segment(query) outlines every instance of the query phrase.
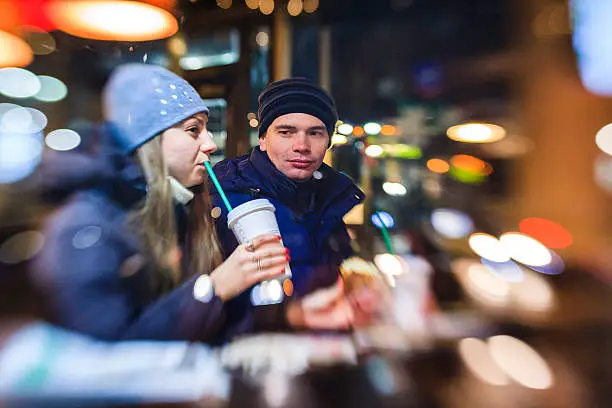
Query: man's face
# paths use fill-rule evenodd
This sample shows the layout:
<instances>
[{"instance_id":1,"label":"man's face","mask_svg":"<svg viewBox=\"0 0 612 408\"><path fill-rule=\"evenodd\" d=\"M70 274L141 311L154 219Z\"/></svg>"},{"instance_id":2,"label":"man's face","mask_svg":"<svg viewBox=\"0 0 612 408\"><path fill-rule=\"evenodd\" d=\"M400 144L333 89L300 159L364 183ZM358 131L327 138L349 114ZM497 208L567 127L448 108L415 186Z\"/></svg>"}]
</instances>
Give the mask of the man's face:
<instances>
[{"instance_id":1,"label":"man's face","mask_svg":"<svg viewBox=\"0 0 612 408\"><path fill-rule=\"evenodd\" d=\"M327 149L330 136L323 122L319 119L311 115L300 113L292 113L277 117L259 141L261 150L267 152L268 156L277 169L292 180L308 180L321 165Z\"/></svg>"}]
</instances>

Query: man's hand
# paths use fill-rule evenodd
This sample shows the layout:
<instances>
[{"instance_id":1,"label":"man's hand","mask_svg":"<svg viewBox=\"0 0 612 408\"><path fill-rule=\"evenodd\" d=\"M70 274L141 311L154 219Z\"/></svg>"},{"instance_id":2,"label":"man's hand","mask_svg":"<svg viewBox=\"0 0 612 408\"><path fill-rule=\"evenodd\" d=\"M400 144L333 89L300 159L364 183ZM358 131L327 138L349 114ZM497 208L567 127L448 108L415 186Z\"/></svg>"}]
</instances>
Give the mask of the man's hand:
<instances>
[{"instance_id":1,"label":"man's hand","mask_svg":"<svg viewBox=\"0 0 612 408\"><path fill-rule=\"evenodd\" d=\"M337 283L332 287L318 290L310 294L298 301L294 301L289 304L287 314L287 318L291 326L297 329L332 330L345 330L351 327L355 318L353 308L345 295L343 282L340 278Z\"/></svg>"}]
</instances>

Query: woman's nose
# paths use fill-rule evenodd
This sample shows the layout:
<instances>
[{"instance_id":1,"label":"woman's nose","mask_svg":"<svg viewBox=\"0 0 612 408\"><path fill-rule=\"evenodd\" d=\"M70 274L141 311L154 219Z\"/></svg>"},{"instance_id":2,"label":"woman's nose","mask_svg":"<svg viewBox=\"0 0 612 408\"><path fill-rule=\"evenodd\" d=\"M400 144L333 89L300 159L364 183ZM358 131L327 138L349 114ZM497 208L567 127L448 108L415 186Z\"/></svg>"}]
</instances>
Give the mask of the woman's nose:
<instances>
[{"instance_id":1,"label":"woman's nose","mask_svg":"<svg viewBox=\"0 0 612 408\"><path fill-rule=\"evenodd\" d=\"M213 139L213 136L211 132L207 131L203 138L200 148L201 151L207 154L211 154L217 151L218 148Z\"/></svg>"}]
</instances>

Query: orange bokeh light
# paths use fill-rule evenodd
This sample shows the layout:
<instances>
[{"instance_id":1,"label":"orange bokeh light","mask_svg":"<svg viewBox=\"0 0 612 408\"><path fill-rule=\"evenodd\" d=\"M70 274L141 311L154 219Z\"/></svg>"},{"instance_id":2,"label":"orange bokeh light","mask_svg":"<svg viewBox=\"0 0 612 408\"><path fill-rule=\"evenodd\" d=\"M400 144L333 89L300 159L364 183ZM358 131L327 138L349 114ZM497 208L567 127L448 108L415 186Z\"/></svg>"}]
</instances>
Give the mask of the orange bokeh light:
<instances>
[{"instance_id":1,"label":"orange bokeh light","mask_svg":"<svg viewBox=\"0 0 612 408\"><path fill-rule=\"evenodd\" d=\"M0 68L5 67L23 67L29 65L33 60L33 52L30 46L22 39L10 33L4 31L0 31Z\"/></svg>"},{"instance_id":2,"label":"orange bokeh light","mask_svg":"<svg viewBox=\"0 0 612 408\"><path fill-rule=\"evenodd\" d=\"M553 249L561 249L569 247L573 242L573 238L569 231L560 225L552 221L546 219L533 217L522 220L519 224L519 229L521 233L528 235L537 240L547 247Z\"/></svg>"},{"instance_id":3,"label":"orange bokeh light","mask_svg":"<svg viewBox=\"0 0 612 408\"><path fill-rule=\"evenodd\" d=\"M383 125L381 129L381 134L388 136L391 136L396 134L396 130L395 126L391 125Z\"/></svg>"},{"instance_id":4,"label":"orange bokeh light","mask_svg":"<svg viewBox=\"0 0 612 408\"><path fill-rule=\"evenodd\" d=\"M449 164L445 161L441 159L435 158L434 158L427 161L426 165L429 170L436 173L442 174L448 172L450 168Z\"/></svg>"},{"instance_id":5,"label":"orange bokeh light","mask_svg":"<svg viewBox=\"0 0 612 408\"><path fill-rule=\"evenodd\" d=\"M286 279L283 283L283 290L286 296L288 297L292 296L292 295L294 291L294 287L292 282L290 279Z\"/></svg>"},{"instance_id":6,"label":"orange bokeh light","mask_svg":"<svg viewBox=\"0 0 612 408\"><path fill-rule=\"evenodd\" d=\"M355 126L353 129L353 135L359 137L363 136L365 134L365 130L360 126Z\"/></svg>"},{"instance_id":7,"label":"orange bokeh light","mask_svg":"<svg viewBox=\"0 0 612 408\"><path fill-rule=\"evenodd\" d=\"M50 18L58 28L72 35L84 38L99 40L116 41L149 41L168 37L178 32L178 22L172 14L161 8L143 2L110 0L98 1L64 1L51 2L47 8Z\"/></svg>"},{"instance_id":8,"label":"orange bokeh light","mask_svg":"<svg viewBox=\"0 0 612 408\"><path fill-rule=\"evenodd\" d=\"M473 156L462 154L453 156L450 160L450 164L455 168L470 172L475 173L482 175L487 175L492 174L493 170L492 166L488 163L480 159Z\"/></svg>"}]
</instances>

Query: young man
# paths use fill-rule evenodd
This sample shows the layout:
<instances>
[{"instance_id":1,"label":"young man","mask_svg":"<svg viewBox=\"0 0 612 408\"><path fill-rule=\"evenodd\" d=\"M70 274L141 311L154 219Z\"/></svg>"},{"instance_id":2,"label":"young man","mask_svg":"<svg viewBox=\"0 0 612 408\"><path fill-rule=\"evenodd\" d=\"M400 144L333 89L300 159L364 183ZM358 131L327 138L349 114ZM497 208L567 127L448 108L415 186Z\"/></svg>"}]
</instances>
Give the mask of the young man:
<instances>
[{"instance_id":1,"label":"young man","mask_svg":"<svg viewBox=\"0 0 612 408\"><path fill-rule=\"evenodd\" d=\"M349 178L323 163L324 155L331 144L331 140L338 118L334 101L328 93L307 79L293 78L272 83L259 95L259 145L248 154L232 159L227 159L215 165L215 172L232 205L236 206L256 198L267 198L274 206L284 246L290 250L290 263L295 294L298 298L322 288L330 287L339 280L339 264L351 254L350 239L342 217L364 199L364 195ZM217 229L224 251L229 254L238 244L232 232L227 225L227 213L219 196L213 193L213 203L223 211L217 222ZM247 292L241 298L233 301L242 305L228 305L229 312L241 310L232 320L250 324L251 318L241 313L250 307ZM329 309L328 322L333 326L331 319L338 311ZM291 325L291 312L288 321Z\"/></svg>"}]
</instances>

